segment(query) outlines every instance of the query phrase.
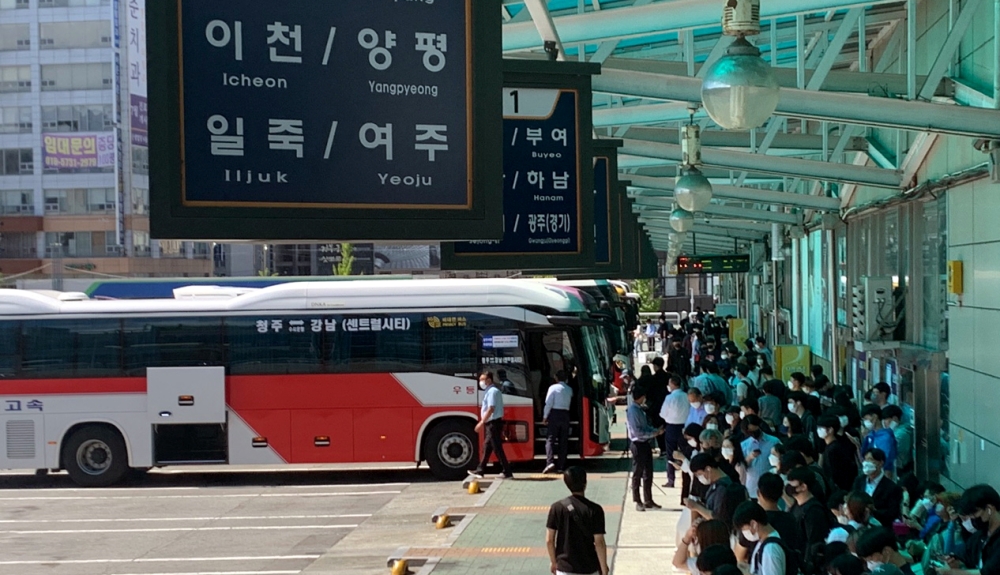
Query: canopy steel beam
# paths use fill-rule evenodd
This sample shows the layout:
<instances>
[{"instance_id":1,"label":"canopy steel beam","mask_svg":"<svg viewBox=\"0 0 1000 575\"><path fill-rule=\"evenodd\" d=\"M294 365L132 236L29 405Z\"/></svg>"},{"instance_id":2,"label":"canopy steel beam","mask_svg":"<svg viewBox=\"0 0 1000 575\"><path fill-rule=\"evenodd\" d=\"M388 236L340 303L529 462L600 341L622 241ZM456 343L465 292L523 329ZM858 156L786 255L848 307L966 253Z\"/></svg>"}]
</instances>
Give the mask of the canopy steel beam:
<instances>
[{"instance_id":1,"label":"canopy steel beam","mask_svg":"<svg viewBox=\"0 0 1000 575\"><path fill-rule=\"evenodd\" d=\"M880 73L877 77L870 73L830 69L821 84L823 91L844 93L869 94L873 88L873 83L877 85L879 91L894 94L905 93L907 78L905 74ZM603 69L638 72L687 77L685 64L680 62L649 60L632 58L612 57L604 62ZM774 67L772 71L782 88L797 88L796 69L787 67ZM946 95L950 92L947 82L943 82L940 76L934 86L934 95ZM832 67L840 51L829 56L833 60L828 62ZM917 76L918 80L926 82L929 76ZM813 73L813 78L820 77Z\"/></svg>"},{"instance_id":2,"label":"canopy steel beam","mask_svg":"<svg viewBox=\"0 0 1000 575\"><path fill-rule=\"evenodd\" d=\"M695 233L731 238L750 240L759 240L770 232L770 226L766 226L768 231L755 232L744 229L731 229L720 225L712 224L700 224L696 223L693 227L691 231ZM647 229L674 232L669 224L654 220L652 221L642 221Z\"/></svg>"},{"instance_id":3,"label":"canopy steel beam","mask_svg":"<svg viewBox=\"0 0 1000 575\"><path fill-rule=\"evenodd\" d=\"M967 0L963 4L961 13L955 21L939 51L933 64L917 95L919 99L929 100L934 93L935 83L940 78L945 76L956 52L982 1L983 0Z\"/></svg>"},{"instance_id":4,"label":"canopy steel beam","mask_svg":"<svg viewBox=\"0 0 1000 575\"><path fill-rule=\"evenodd\" d=\"M557 30L547 6L547 0L524 0L525 7L530 14L537 32L544 42L554 42L558 51L557 58L560 61L565 61L565 50Z\"/></svg>"},{"instance_id":5,"label":"canopy steel beam","mask_svg":"<svg viewBox=\"0 0 1000 575\"><path fill-rule=\"evenodd\" d=\"M733 148L744 148L749 149L754 142L749 132L740 132L717 130L707 130L701 132L701 144L706 147ZM771 143L770 149L812 150L819 152L823 150L823 137L818 135L791 133L777 133ZM674 128L642 127L634 127L629 129L627 134L630 139L671 144L680 144L679 130ZM861 152L866 152L868 148L868 141L863 137L852 137L845 145L845 150Z\"/></svg>"},{"instance_id":6,"label":"canopy steel beam","mask_svg":"<svg viewBox=\"0 0 1000 575\"><path fill-rule=\"evenodd\" d=\"M1000 111L951 105L906 101L840 93L822 92L782 88L776 115L921 131L995 139L1000 139ZM697 78L617 70L603 67L601 75L593 77L593 87L595 91L645 98L697 103L701 101L701 80Z\"/></svg>"},{"instance_id":7,"label":"canopy steel beam","mask_svg":"<svg viewBox=\"0 0 1000 575\"><path fill-rule=\"evenodd\" d=\"M565 44L592 43L609 39L655 34L691 28L717 26L722 12L720 4L698 0L674 0L643 6L603 10L598 14L574 14L555 18L556 25ZM786 15L812 13L832 10L859 3L842 0L770 0L761 5L760 18L765 19ZM542 47L542 40L536 28L530 23L514 23L503 26L503 50L508 51L536 49ZM877 0L863 3L869 5L889 3L893 0Z\"/></svg>"},{"instance_id":8,"label":"canopy steel beam","mask_svg":"<svg viewBox=\"0 0 1000 575\"><path fill-rule=\"evenodd\" d=\"M819 210L827 212L836 212L840 210L841 204L840 199L753 188L744 188L720 185L713 185L713 196L720 199L727 199ZM629 195L633 197L672 197L672 193L668 194L662 192L670 192L674 190L675 178L659 178L636 175L629 175L633 186L629 188Z\"/></svg>"},{"instance_id":9,"label":"canopy steel beam","mask_svg":"<svg viewBox=\"0 0 1000 575\"><path fill-rule=\"evenodd\" d=\"M902 184L900 172L870 167L854 167L817 161L771 156L706 148L702 149L702 160L705 165L757 172L801 177L820 180L859 184L887 188L900 188ZM678 145L649 142L627 139L619 153L624 154L670 160L678 162L682 161L682 148Z\"/></svg>"},{"instance_id":10,"label":"canopy steel beam","mask_svg":"<svg viewBox=\"0 0 1000 575\"><path fill-rule=\"evenodd\" d=\"M711 204L695 214L696 220L703 214L763 222L772 222L798 226L803 224L802 215L768 211L742 207ZM653 217L663 219L669 219L673 205L673 201L667 198L660 198L638 197L635 206L640 214L646 217Z\"/></svg>"}]
</instances>

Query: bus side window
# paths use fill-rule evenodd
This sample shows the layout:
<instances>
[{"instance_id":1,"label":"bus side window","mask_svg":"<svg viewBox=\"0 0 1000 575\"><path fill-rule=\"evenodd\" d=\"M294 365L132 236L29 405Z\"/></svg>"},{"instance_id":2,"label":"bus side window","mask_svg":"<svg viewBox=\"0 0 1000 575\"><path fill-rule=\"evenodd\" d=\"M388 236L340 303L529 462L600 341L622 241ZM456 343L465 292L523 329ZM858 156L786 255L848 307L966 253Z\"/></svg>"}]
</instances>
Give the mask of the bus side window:
<instances>
[{"instance_id":1,"label":"bus side window","mask_svg":"<svg viewBox=\"0 0 1000 575\"><path fill-rule=\"evenodd\" d=\"M20 358L20 322L11 321L0 323L0 378L13 378L17 373L19 368Z\"/></svg>"}]
</instances>

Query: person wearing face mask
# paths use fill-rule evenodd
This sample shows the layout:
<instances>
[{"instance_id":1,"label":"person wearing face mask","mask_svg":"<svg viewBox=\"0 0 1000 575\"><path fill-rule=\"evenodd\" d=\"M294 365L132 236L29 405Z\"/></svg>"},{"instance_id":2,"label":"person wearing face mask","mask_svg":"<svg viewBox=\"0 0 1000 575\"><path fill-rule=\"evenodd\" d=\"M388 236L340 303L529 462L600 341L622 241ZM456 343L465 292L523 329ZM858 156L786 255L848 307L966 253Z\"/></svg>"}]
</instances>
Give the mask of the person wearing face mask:
<instances>
[{"instance_id":1,"label":"person wearing face mask","mask_svg":"<svg viewBox=\"0 0 1000 575\"><path fill-rule=\"evenodd\" d=\"M882 528L872 528L862 533L856 542L856 555L866 561L869 572L873 575L915 575L910 564L899 551L896 537L890 529Z\"/></svg>"},{"instance_id":2,"label":"person wearing face mask","mask_svg":"<svg viewBox=\"0 0 1000 575\"><path fill-rule=\"evenodd\" d=\"M870 396L872 403L882 408L894 403L892 400L892 395L891 388L888 383L880 382L874 386L870 391Z\"/></svg>"},{"instance_id":3,"label":"person wearing face mask","mask_svg":"<svg viewBox=\"0 0 1000 575\"><path fill-rule=\"evenodd\" d=\"M682 438L677 450L672 455L672 459L667 462L676 469L682 471L681 497L680 501L682 506L688 496L702 497L707 489L699 483L693 480L689 465L691 459L700 452L699 438L704 429L698 424L691 423L685 426L683 431Z\"/></svg>"},{"instance_id":4,"label":"person wearing face mask","mask_svg":"<svg viewBox=\"0 0 1000 575\"><path fill-rule=\"evenodd\" d=\"M760 356L764 357L767 365L774 365L773 353L767 347L765 338L761 336L758 336L755 341L754 351Z\"/></svg>"},{"instance_id":5,"label":"person wearing face mask","mask_svg":"<svg viewBox=\"0 0 1000 575\"><path fill-rule=\"evenodd\" d=\"M719 374L718 367L713 363L706 360L699 364L700 373L692 382L692 386L701 390L706 395L715 393L719 400L718 405L730 405L732 402L732 391L728 383Z\"/></svg>"},{"instance_id":6,"label":"person wearing face mask","mask_svg":"<svg viewBox=\"0 0 1000 575\"><path fill-rule=\"evenodd\" d=\"M751 493L757 493L757 484L760 477L772 469L768 455L771 454L772 449L779 444L778 438L763 432L763 420L755 415L749 415L744 419L742 424L746 430L747 437L740 445L746 467L746 488Z\"/></svg>"},{"instance_id":7,"label":"person wearing face mask","mask_svg":"<svg viewBox=\"0 0 1000 575\"><path fill-rule=\"evenodd\" d=\"M903 410L897 405L888 405L883 408L881 413L883 427L889 429L893 434L896 440L897 452L897 457L895 462L896 476L902 477L913 469L913 454L914 448L913 429L909 424L903 422Z\"/></svg>"},{"instance_id":8,"label":"person wearing face mask","mask_svg":"<svg viewBox=\"0 0 1000 575\"><path fill-rule=\"evenodd\" d=\"M754 501L743 502L736 510L733 519L733 525L746 541L754 544L749 561L751 575L795 575L800 571L795 561L795 553L788 548L778 532L769 524L766 510Z\"/></svg>"},{"instance_id":9,"label":"person wearing face mask","mask_svg":"<svg viewBox=\"0 0 1000 575\"><path fill-rule=\"evenodd\" d=\"M930 482L921 485L920 492L923 496L915 503L909 511L904 510L903 519L904 523L911 528L922 532L929 524L932 531L940 523L940 519L935 512L935 507L938 502L937 497L944 492L944 487L939 484ZM922 534L920 539L925 540Z\"/></svg>"},{"instance_id":10,"label":"person wearing face mask","mask_svg":"<svg viewBox=\"0 0 1000 575\"><path fill-rule=\"evenodd\" d=\"M697 558L701 553L701 549L707 549L715 545L729 546L730 540L729 530L724 522L716 520L692 522L692 525L684 535L676 549L672 563L677 570L687 571L693 575L700 575L696 565Z\"/></svg>"},{"instance_id":11,"label":"person wearing face mask","mask_svg":"<svg viewBox=\"0 0 1000 575\"><path fill-rule=\"evenodd\" d=\"M687 395L690 407L689 414L685 424L686 425L694 423L695 424L701 425L707 414L704 404L702 391L696 387L692 387L687 390Z\"/></svg>"},{"instance_id":12,"label":"person wearing face mask","mask_svg":"<svg viewBox=\"0 0 1000 575\"><path fill-rule=\"evenodd\" d=\"M482 374L479 379L479 387L484 392L481 409L481 418L475 427L476 432L484 432L485 437L484 442L483 456L479 464L472 474L477 477L482 477L494 451L502 469L502 476L509 479L513 477L512 471L504 452L503 443L503 425L504 405L502 393L494 383L493 374L487 371Z\"/></svg>"},{"instance_id":13,"label":"person wearing face mask","mask_svg":"<svg viewBox=\"0 0 1000 575\"><path fill-rule=\"evenodd\" d=\"M717 430L710 429L706 428L700 435L699 440L702 452L710 454L716 461L719 469L723 471L734 483L738 483L742 485L740 474L730 462L724 457L722 449L724 441L723 435Z\"/></svg>"},{"instance_id":14,"label":"person wearing face mask","mask_svg":"<svg viewBox=\"0 0 1000 575\"><path fill-rule=\"evenodd\" d=\"M787 401L787 406L789 413L797 415L802 423L802 431L811 441L816 435L816 421L814 415L806 408L810 397L801 391L794 391L788 394Z\"/></svg>"},{"instance_id":15,"label":"person wearing face mask","mask_svg":"<svg viewBox=\"0 0 1000 575\"><path fill-rule=\"evenodd\" d=\"M626 411L627 421L627 429L633 460L632 495L637 511L644 511L648 508L661 508L652 500L652 485L653 465L651 441L664 432L663 428L657 429L649 425L643 406L646 400L646 391L641 387L636 387L633 391L633 402ZM640 486L642 490L642 496L640 499Z\"/></svg>"},{"instance_id":16,"label":"person wearing face mask","mask_svg":"<svg viewBox=\"0 0 1000 575\"><path fill-rule=\"evenodd\" d=\"M800 372L795 372L791 374L791 375L787 383L788 391L793 392L802 391L803 385L806 380L806 376Z\"/></svg>"},{"instance_id":17,"label":"person wearing face mask","mask_svg":"<svg viewBox=\"0 0 1000 575\"><path fill-rule=\"evenodd\" d=\"M746 484L746 469L745 458L739 442L730 437L726 437L722 443L721 454L724 461L730 465L735 471L738 477L737 481L741 484Z\"/></svg>"},{"instance_id":18,"label":"person wearing face mask","mask_svg":"<svg viewBox=\"0 0 1000 575\"><path fill-rule=\"evenodd\" d=\"M744 501L748 499L746 489L741 485L732 481L730 477L723 472L715 458L710 453L700 453L693 458L690 463L691 472L699 483L708 487L704 497L704 503L690 498L685 501L685 505L694 513L705 519L717 519L723 521L731 528L732 524L732 515L738 503L736 500Z\"/></svg>"},{"instance_id":19,"label":"person wearing face mask","mask_svg":"<svg viewBox=\"0 0 1000 575\"><path fill-rule=\"evenodd\" d=\"M735 404L738 405L748 398L759 399L760 395L759 389L752 383L749 377L750 370L748 366L744 364L737 364L733 377L730 383L735 392Z\"/></svg>"},{"instance_id":20,"label":"person wearing face mask","mask_svg":"<svg viewBox=\"0 0 1000 575\"><path fill-rule=\"evenodd\" d=\"M841 433L842 429L839 417L828 415L820 418L817 423L817 434L825 447L821 459L821 467L837 488L844 491L850 491L859 472L858 463L858 450L855 444Z\"/></svg>"},{"instance_id":21,"label":"person wearing face mask","mask_svg":"<svg viewBox=\"0 0 1000 575\"><path fill-rule=\"evenodd\" d=\"M1000 574L1000 508L1000 494L991 486L983 484L971 487L965 491L955 506L955 510L961 519L961 523L965 530L973 535L966 541L966 551L962 558L949 557L947 561L949 569L939 569L939 575L996 575Z\"/></svg>"},{"instance_id":22,"label":"person wearing face mask","mask_svg":"<svg viewBox=\"0 0 1000 575\"><path fill-rule=\"evenodd\" d=\"M883 527L873 515L874 501L868 494L858 491L853 491L845 497L843 504L840 525L831 530L826 542L840 541L847 542L849 537L853 533L875 527Z\"/></svg>"},{"instance_id":23,"label":"person wearing face mask","mask_svg":"<svg viewBox=\"0 0 1000 575\"><path fill-rule=\"evenodd\" d=\"M882 409L876 405L867 405L861 413L863 425L866 431L861 447L861 452L864 453L874 448L880 449L886 456L884 469L890 476L894 474L897 455L897 445L894 433L890 430L882 427Z\"/></svg>"},{"instance_id":24,"label":"person wearing face mask","mask_svg":"<svg viewBox=\"0 0 1000 575\"><path fill-rule=\"evenodd\" d=\"M781 473L781 460L787 452L787 450L783 444L779 443L772 447L772 449L768 457L768 464L770 467L770 473L779 474ZM782 480L787 480L787 473L781 476Z\"/></svg>"},{"instance_id":25,"label":"person wearing face mask","mask_svg":"<svg viewBox=\"0 0 1000 575\"><path fill-rule=\"evenodd\" d=\"M800 550L805 548L804 538L799 530L797 521L792 514L779 508L779 502L783 499L785 483L783 479L774 473L768 473L761 476L758 483L757 500L761 507L765 509L768 523L779 533L786 544L793 550Z\"/></svg>"},{"instance_id":26,"label":"person wearing face mask","mask_svg":"<svg viewBox=\"0 0 1000 575\"><path fill-rule=\"evenodd\" d=\"M688 421L692 405L687 394L683 390L682 379L676 374L669 377L668 384L668 394L664 401L659 416L665 422L664 441L664 456L669 457L677 450L682 438L684 426ZM663 486L669 488L673 488L675 484L675 468L669 463L666 467L667 481Z\"/></svg>"},{"instance_id":27,"label":"person wearing face mask","mask_svg":"<svg viewBox=\"0 0 1000 575\"><path fill-rule=\"evenodd\" d=\"M960 558L964 557L965 551L965 539L968 533L961 525L962 521L954 509L961 497L958 493L946 492L938 496L938 503L935 507L934 512L941 520L935 533L929 535L927 547L922 563L926 572L932 558L938 563L937 567L946 567L939 562L941 557L954 556Z\"/></svg>"},{"instance_id":28,"label":"person wearing face mask","mask_svg":"<svg viewBox=\"0 0 1000 575\"><path fill-rule=\"evenodd\" d=\"M800 530L805 536L805 546L803 555L806 566L805 573L815 573L819 571L821 558L828 534L838 523L826 506L815 498L814 493L816 489L814 472L806 467L798 467L789 473L785 491L786 496L795 501L790 511L798 523Z\"/></svg>"},{"instance_id":29,"label":"person wearing face mask","mask_svg":"<svg viewBox=\"0 0 1000 575\"><path fill-rule=\"evenodd\" d=\"M862 468L863 475L857 478L853 487L857 491L865 492L873 498L875 507L874 516L884 527L891 528L894 521L900 518L903 498L903 489L884 473L884 467L886 455L881 449L873 448L865 453Z\"/></svg>"}]
</instances>

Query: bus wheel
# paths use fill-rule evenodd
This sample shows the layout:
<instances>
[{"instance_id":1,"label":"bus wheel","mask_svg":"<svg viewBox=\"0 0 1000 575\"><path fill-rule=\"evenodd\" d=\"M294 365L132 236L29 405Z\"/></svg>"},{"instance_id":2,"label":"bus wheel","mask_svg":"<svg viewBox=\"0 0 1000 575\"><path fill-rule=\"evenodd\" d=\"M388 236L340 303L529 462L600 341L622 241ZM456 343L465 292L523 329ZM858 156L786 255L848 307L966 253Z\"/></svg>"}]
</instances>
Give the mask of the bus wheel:
<instances>
[{"instance_id":1,"label":"bus wheel","mask_svg":"<svg viewBox=\"0 0 1000 575\"><path fill-rule=\"evenodd\" d=\"M128 470L127 452L125 444L118 432L105 426L92 425L80 428L71 434L64 444L63 455L63 465L74 482L85 487L102 487L111 485L120 481Z\"/></svg>"},{"instance_id":2,"label":"bus wheel","mask_svg":"<svg viewBox=\"0 0 1000 575\"><path fill-rule=\"evenodd\" d=\"M478 447L478 435L475 431L473 424L455 420L449 420L436 425L429 431L424 444L424 456L432 473L439 479L451 480L465 478L471 468L476 462Z\"/></svg>"}]
</instances>

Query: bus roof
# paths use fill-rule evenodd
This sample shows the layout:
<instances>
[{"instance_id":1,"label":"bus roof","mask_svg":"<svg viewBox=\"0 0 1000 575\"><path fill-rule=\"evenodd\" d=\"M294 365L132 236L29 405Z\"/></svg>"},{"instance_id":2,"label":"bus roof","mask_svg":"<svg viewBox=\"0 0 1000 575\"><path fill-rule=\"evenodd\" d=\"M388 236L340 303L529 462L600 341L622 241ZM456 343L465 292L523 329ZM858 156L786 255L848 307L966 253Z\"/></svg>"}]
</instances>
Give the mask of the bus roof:
<instances>
[{"instance_id":1,"label":"bus roof","mask_svg":"<svg viewBox=\"0 0 1000 575\"><path fill-rule=\"evenodd\" d=\"M196 312L325 310L435 308L456 308L506 306L535 306L563 313L587 313L587 295L573 288L505 279L445 279L378 282L365 281L303 282L275 285L226 299L207 298L175 299L62 301L58 297L19 290L0 290L0 316L18 316L72 314L185 313Z\"/></svg>"},{"instance_id":2,"label":"bus roof","mask_svg":"<svg viewBox=\"0 0 1000 575\"><path fill-rule=\"evenodd\" d=\"M286 283L299 282L364 281L403 280L414 279L411 275L379 275L377 276L267 276L241 277L136 278L96 281L86 289L86 294L93 298L118 299L146 299L173 298L174 289L203 285L239 288L258 289Z\"/></svg>"}]
</instances>

